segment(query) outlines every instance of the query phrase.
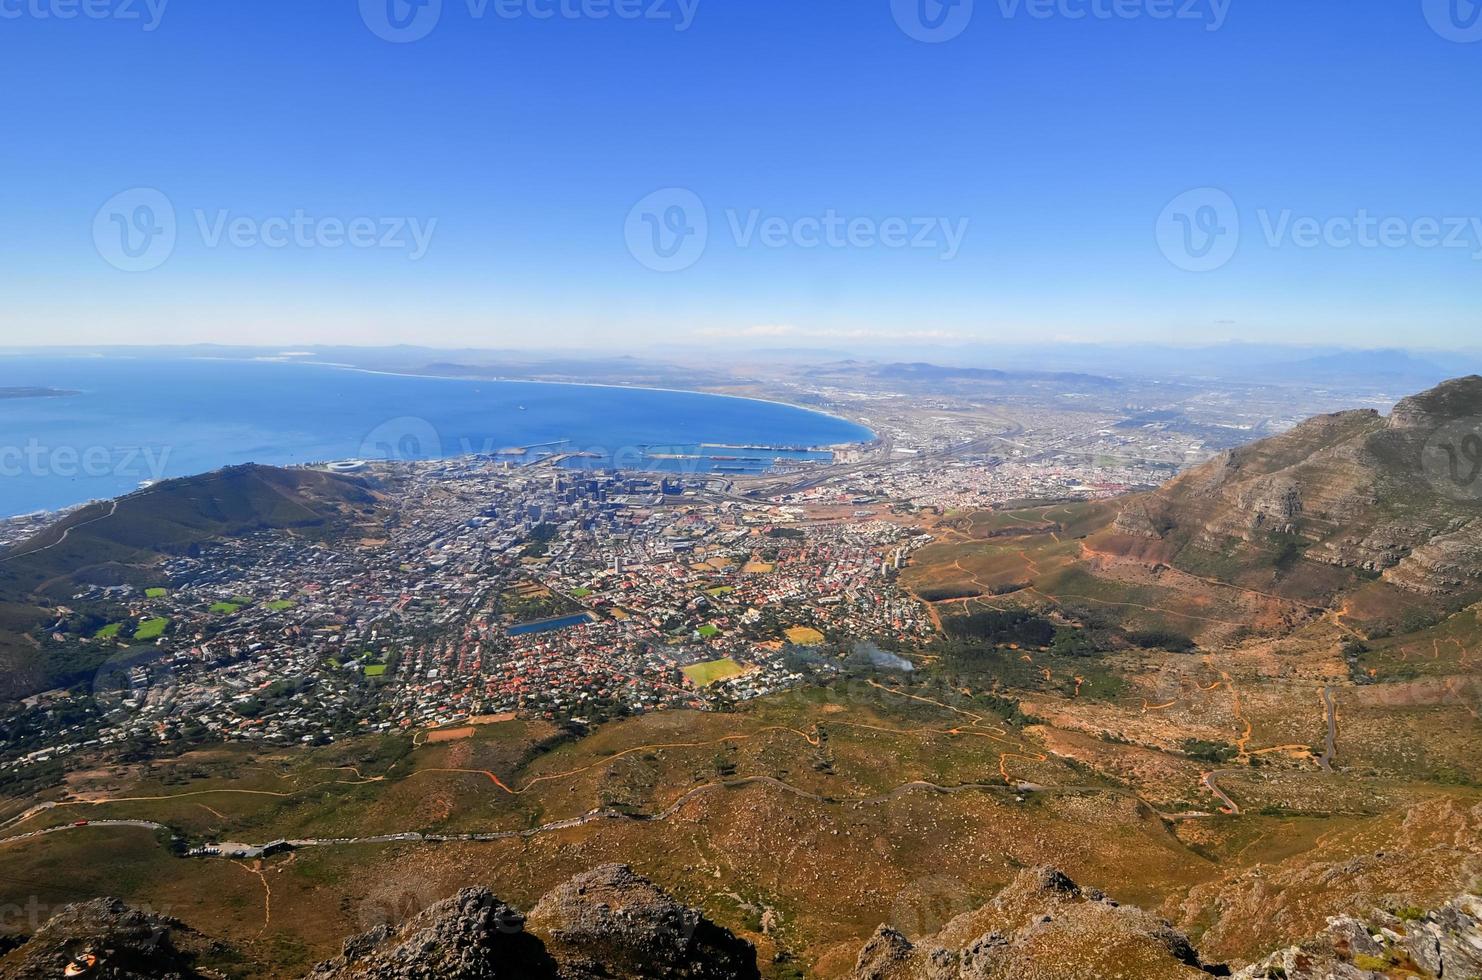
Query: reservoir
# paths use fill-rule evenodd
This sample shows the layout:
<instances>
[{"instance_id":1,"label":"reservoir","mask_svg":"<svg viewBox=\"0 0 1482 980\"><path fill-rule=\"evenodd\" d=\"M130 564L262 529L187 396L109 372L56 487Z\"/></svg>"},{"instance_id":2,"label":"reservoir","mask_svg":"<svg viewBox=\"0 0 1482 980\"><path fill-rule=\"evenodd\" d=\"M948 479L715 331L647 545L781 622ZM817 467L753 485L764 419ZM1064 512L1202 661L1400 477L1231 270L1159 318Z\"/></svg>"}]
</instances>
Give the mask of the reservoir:
<instances>
[{"instance_id":1,"label":"reservoir","mask_svg":"<svg viewBox=\"0 0 1482 980\"><path fill-rule=\"evenodd\" d=\"M522 624L506 629L506 635L513 636L550 632L565 629L590 622L589 616L585 614L577 614L559 618Z\"/></svg>"}]
</instances>

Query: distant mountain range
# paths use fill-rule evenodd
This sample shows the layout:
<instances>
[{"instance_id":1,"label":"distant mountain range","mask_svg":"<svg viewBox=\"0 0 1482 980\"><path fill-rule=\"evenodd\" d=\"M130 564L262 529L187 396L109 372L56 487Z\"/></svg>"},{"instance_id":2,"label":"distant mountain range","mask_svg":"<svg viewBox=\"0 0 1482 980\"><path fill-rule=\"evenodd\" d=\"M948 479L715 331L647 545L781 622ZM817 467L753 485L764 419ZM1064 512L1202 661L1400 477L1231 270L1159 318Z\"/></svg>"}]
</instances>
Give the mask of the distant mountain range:
<instances>
[{"instance_id":1,"label":"distant mountain range","mask_svg":"<svg viewBox=\"0 0 1482 980\"><path fill-rule=\"evenodd\" d=\"M702 385L732 376L722 364L746 371L769 366L790 370L836 364L869 365L883 371L941 364L944 371L988 371L977 379L1073 380L1148 379L1313 385L1351 391L1399 395L1482 369L1482 350L1430 351L1239 343L1187 346L1144 344L929 344L766 348L714 341L702 345L675 343L629 351L487 348L307 346L292 349L215 345L78 348L0 348L0 354L80 356L114 355L136 357L299 358L382 371L490 377L553 377L574 380Z\"/></svg>"}]
</instances>

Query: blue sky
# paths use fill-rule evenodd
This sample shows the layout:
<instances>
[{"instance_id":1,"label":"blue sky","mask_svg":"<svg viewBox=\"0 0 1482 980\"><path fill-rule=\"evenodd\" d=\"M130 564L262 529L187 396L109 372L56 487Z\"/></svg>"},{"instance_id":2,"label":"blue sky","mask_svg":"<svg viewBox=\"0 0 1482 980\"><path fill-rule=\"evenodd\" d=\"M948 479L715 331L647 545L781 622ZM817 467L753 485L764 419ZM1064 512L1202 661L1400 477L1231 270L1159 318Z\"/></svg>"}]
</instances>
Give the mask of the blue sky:
<instances>
[{"instance_id":1,"label":"blue sky","mask_svg":"<svg viewBox=\"0 0 1482 980\"><path fill-rule=\"evenodd\" d=\"M250 342L640 347L669 341L816 344L1035 340L1202 342L1226 339L1463 348L1482 336L1481 32L1470 0L987 0L945 9L931 0L441 0L441 11L385 0L0 0L0 114L1 322L11 343ZM406 15L418 40L390 29L388 15ZM363 247L344 242L357 218Z\"/></svg>"}]
</instances>

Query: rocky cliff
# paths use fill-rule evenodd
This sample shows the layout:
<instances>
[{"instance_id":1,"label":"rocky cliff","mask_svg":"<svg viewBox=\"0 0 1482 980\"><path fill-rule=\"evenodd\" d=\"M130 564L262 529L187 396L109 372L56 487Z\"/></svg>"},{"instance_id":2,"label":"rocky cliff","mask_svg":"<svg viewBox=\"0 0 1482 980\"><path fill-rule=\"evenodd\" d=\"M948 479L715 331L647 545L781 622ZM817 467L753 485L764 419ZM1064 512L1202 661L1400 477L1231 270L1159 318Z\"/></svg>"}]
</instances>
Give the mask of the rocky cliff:
<instances>
[{"instance_id":1,"label":"rocky cliff","mask_svg":"<svg viewBox=\"0 0 1482 980\"><path fill-rule=\"evenodd\" d=\"M1400 402L1387 418L1371 411L1353 411L1311 419L1280 436L1230 451L1184 474L1157 491L1127 500L1113 526L1114 536L1159 542L1155 552L1175 566L1322 605L1344 594L1376 585L1453 606L1482 596L1482 376L1457 379ZM1127 553L1149 553L1146 547L1122 544Z\"/></svg>"},{"instance_id":2,"label":"rocky cliff","mask_svg":"<svg viewBox=\"0 0 1482 980\"><path fill-rule=\"evenodd\" d=\"M759 977L753 947L665 894L651 882L622 865L605 865L579 875L554 889L539 902L528 917L478 887L429 908L398 929L384 925L346 942L341 956L318 966L307 980L595 980L744 980Z\"/></svg>"},{"instance_id":3,"label":"rocky cliff","mask_svg":"<svg viewBox=\"0 0 1482 980\"><path fill-rule=\"evenodd\" d=\"M345 942L341 955L316 967L305 980L760 980L754 947L680 903L623 865L605 865L579 875L548 893L527 916L481 888L468 888L397 927L383 925ZM1189 939L1164 920L1077 884L1055 868L1027 869L987 905L956 917L932 937L913 939L882 925L862 948L845 980L1183 980L1232 975L1229 967L1205 962ZM1482 898L1468 892L1434 911L1375 912L1366 918L1334 917L1317 937L1276 952L1233 974L1236 980L1450 980L1482 977ZM0 961L0 980L36 980L71 977L105 980L202 980L227 976L200 965L204 962L238 963L229 951L212 946L177 920L132 910L115 900L104 899L68 907Z\"/></svg>"}]
</instances>

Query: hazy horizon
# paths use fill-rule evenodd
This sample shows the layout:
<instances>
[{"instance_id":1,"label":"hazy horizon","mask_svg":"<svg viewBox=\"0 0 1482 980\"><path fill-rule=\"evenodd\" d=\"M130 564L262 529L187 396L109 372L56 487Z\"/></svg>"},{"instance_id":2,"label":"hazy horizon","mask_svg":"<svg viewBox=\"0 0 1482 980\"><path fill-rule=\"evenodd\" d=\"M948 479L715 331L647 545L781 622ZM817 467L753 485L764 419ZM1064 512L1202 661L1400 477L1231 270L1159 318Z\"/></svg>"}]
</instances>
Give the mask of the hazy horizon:
<instances>
[{"instance_id":1,"label":"hazy horizon","mask_svg":"<svg viewBox=\"0 0 1482 980\"><path fill-rule=\"evenodd\" d=\"M737 7L694 0L424 3L372 0L332 11L272 0L250 5L92 4L82 14L52 0L37 0L6 14L7 55L0 76L17 92L0 201L8 216L3 325L12 344L219 343L475 346L639 346L737 343L791 346L1247 342L1450 349L1474 343L1482 297L1482 192L1469 165L1481 138L1466 125L1480 30L1448 18L1445 3L1253 4L1017 0L799 8L771 0Z\"/></svg>"}]
</instances>

